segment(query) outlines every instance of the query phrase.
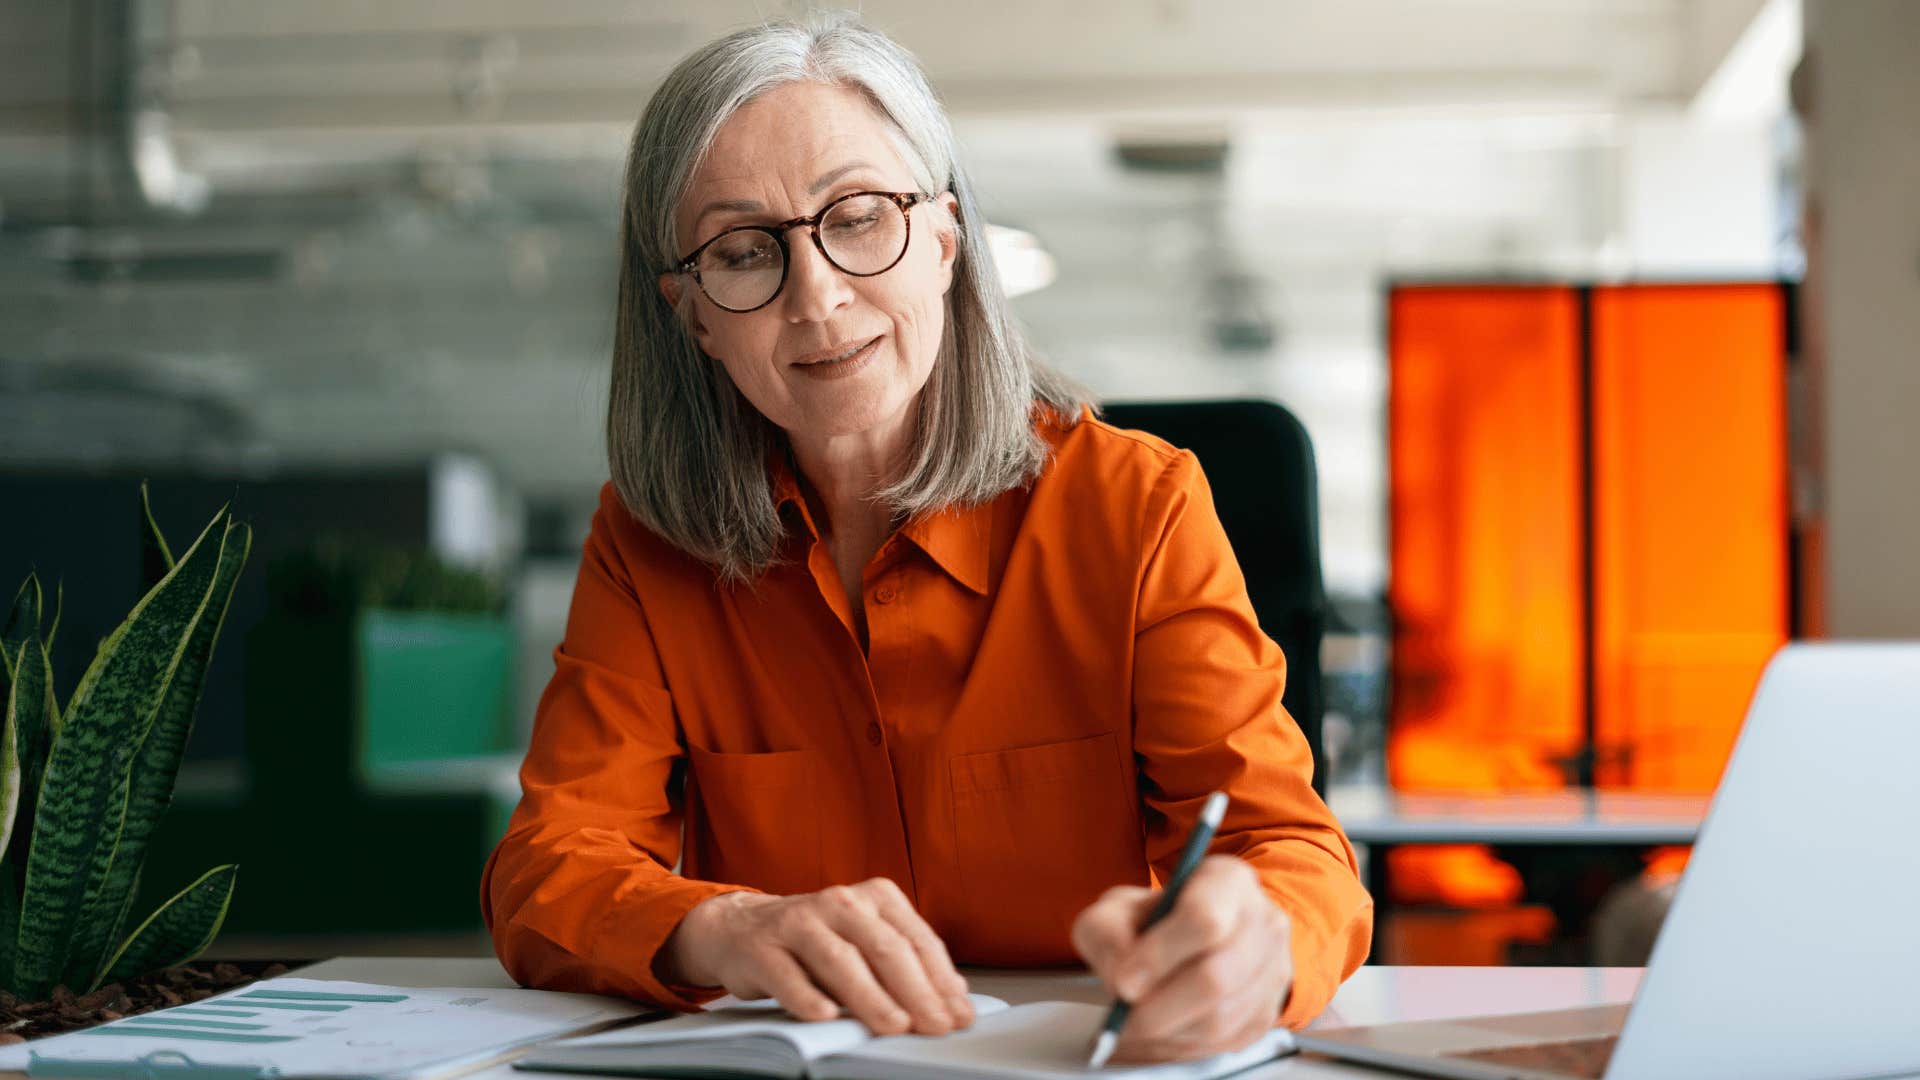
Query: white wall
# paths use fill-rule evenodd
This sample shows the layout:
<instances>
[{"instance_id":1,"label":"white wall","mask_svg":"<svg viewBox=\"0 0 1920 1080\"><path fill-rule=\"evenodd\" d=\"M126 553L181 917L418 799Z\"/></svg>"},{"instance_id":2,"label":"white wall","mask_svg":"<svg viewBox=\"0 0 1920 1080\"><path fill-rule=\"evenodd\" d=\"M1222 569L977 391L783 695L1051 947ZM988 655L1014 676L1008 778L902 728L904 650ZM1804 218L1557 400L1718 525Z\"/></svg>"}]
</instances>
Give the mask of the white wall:
<instances>
[{"instance_id":1,"label":"white wall","mask_svg":"<svg viewBox=\"0 0 1920 1080\"><path fill-rule=\"evenodd\" d=\"M1622 238L1635 275L1696 277L1711 274L1765 279L1776 274L1775 228L1777 217L1774 129L1770 119L1715 123L1676 109L1633 117L1624 124L1625 138L1620 154Z\"/></svg>"}]
</instances>

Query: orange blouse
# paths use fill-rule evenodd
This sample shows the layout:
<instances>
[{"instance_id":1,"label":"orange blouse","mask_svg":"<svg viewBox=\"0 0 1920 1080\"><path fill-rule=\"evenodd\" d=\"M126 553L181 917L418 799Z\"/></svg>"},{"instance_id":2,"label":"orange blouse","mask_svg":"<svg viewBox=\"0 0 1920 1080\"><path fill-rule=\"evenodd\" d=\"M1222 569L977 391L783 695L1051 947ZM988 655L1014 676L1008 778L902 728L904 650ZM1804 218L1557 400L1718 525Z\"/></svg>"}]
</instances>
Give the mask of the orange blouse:
<instances>
[{"instance_id":1,"label":"orange blouse","mask_svg":"<svg viewBox=\"0 0 1920 1080\"><path fill-rule=\"evenodd\" d=\"M588 537L567 623L520 775L524 795L482 875L481 907L503 965L523 985L621 995L690 1010L718 992L661 983L654 955L687 910L706 898L741 887L788 895L883 875L898 883L959 963L1032 966L1078 963L1068 938L1072 919L1110 885L1164 880L1208 792L1225 788L1231 805L1210 851L1244 857L1293 922L1294 988L1280 1021L1298 1027L1315 1017L1368 952L1373 912L1344 832L1310 786L1310 750L1281 703L1285 659L1257 624L1203 473L1190 451L1086 417L1071 428L1040 422L1054 455L1037 481L975 508L918 517L894 532L863 571L869 652L861 652L843 583L785 463L773 465L774 492L788 529L784 560L752 587L716 587L713 573L633 520L607 484Z\"/></svg>"}]
</instances>

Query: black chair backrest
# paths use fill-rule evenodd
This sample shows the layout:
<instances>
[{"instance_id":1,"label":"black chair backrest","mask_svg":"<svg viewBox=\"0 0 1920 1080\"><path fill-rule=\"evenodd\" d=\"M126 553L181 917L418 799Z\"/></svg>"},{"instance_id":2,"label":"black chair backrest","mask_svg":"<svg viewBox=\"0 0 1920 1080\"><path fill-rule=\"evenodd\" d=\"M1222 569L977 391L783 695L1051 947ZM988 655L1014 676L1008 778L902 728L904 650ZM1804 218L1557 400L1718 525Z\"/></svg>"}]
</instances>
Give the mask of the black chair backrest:
<instances>
[{"instance_id":1,"label":"black chair backrest","mask_svg":"<svg viewBox=\"0 0 1920 1080\"><path fill-rule=\"evenodd\" d=\"M1323 709L1320 656L1327 610L1320 558L1316 471L1311 443L1305 428L1287 408L1270 400L1104 403L1101 418L1114 426L1146 431L1195 454L1209 482L1220 519L1246 580L1250 600L1262 630L1280 646L1289 664L1282 701L1303 732L1314 756L1314 789L1326 796L1327 769L1322 736Z\"/></svg>"}]
</instances>

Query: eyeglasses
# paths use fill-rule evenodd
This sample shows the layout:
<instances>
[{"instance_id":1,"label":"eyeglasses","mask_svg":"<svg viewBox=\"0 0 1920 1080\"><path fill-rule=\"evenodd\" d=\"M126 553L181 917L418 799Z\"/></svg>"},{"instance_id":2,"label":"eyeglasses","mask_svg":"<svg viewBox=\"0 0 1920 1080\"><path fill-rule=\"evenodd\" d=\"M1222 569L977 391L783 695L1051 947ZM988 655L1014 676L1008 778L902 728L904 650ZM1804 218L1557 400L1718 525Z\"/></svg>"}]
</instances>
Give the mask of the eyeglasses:
<instances>
[{"instance_id":1,"label":"eyeglasses","mask_svg":"<svg viewBox=\"0 0 1920 1080\"><path fill-rule=\"evenodd\" d=\"M792 261L786 233L797 226L807 225L814 244L830 264L849 276L872 277L893 268L905 254L910 237L910 209L937 196L921 193L862 191L840 197L813 214L769 226L740 226L725 230L697 248L673 268L673 272L690 274L710 300L726 311L741 313L757 310L770 302L780 293Z\"/></svg>"}]
</instances>

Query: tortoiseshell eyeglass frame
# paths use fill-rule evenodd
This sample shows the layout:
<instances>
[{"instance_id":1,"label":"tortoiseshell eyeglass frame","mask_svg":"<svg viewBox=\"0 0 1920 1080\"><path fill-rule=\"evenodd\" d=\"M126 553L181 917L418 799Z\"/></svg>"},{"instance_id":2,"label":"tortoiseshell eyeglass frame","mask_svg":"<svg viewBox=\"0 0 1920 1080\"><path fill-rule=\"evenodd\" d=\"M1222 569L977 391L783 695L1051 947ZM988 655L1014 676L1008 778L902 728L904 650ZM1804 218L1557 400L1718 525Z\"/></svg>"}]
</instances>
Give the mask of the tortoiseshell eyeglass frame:
<instances>
[{"instance_id":1,"label":"tortoiseshell eyeglass frame","mask_svg":"<svg viewBox=\"0 0 1920 1080\"><path fill-rule=\"evenodd\" d=\"M910 245L913 207L938 197L932 194L915 192L855 191L836 198L811 215L800 216L773 225L741 225L724 230L699 246L673 267L669 272L691 276L716 306L731 313L747 313L765 307L781 294L792 263L792 254L786 235L793 228L806 224L815 247L831 266L850 276L869 277L888 272L903 258ZM857 273L844 268L828 254L820 238L819 225L834 207L849 199L875 195L886 197L899 206L906 223L900 252L884 268L866 273ZM781 281L766 300L752 308L740 309L730 308L715 299L707 292L697 267L700 256L711 245L732 234L751 230L770 234L782 253Z\"/></svg>"}]
</instances>

